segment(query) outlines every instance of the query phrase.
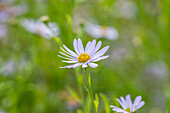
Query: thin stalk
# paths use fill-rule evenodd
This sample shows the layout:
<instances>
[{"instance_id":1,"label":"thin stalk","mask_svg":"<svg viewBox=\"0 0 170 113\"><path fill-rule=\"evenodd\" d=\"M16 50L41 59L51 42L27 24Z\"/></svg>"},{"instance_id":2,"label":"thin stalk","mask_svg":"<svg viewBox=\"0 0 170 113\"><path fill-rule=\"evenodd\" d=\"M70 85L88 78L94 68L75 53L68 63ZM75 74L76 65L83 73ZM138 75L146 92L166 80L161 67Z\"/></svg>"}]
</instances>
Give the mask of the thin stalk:
<instances>
[{"instance_id":1,"label":"thin stalk","mask_svg":"<svg viewBox=\"0 0 170 113\"><path fill-rule=\"evenodd\" d=\"M90 95L90 96L92 103L95 113L97 113L95 109L95 106L92 92L89 82L89 77L87 71L87 69L85 67L86 80L88 88Z\"/></svg>"},{"instance_id":2,"label":"thin stalk","mask_svg":"<svg viewBox=\"0 0 170 113\"><path fill-rule=\"evenodd\" d=\"M80 94L82 98L82 106L86 105L85 104L85 98L83 90L83 83L80 83L79 78L79 76L81 76L79 72L79 69L75 71L76 75L76 79L79 87ZM83 107L83 112L85 113L85 109Z\"/></svg>"}]
</instances>

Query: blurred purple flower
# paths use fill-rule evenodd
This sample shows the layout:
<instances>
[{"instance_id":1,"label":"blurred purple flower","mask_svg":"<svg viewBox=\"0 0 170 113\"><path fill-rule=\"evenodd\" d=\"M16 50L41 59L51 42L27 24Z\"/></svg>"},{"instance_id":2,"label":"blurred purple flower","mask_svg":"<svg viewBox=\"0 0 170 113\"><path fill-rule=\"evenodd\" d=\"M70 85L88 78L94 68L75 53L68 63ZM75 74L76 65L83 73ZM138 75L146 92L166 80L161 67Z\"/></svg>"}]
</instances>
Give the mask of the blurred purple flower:
<instances>
[{"instance_id":1,"label":"blurred purple flower","mask_svg":"<svg viewBox=\"0 0 170 113\"><path fill-rule=\"evenodd\" d=\"M2 3L0 5L0 20L1 24L3 22L9 22L11 18L13 18L17 16L19 16L25 13L28 9L27 4L21 4L17 6L15 6L11 3L13 2L7 1L2 1Z\"/></svg>"},{"instance_id":2,"label":"blurred purple flower","mask_svg":"<svg viewBox=\"0 0 170 113\"><path fill-rule=\"evenodd\" d=\"M116 40L118 38L119 34L117 30L113 27L108 27L110 26L105 27L107 26L103 26L87 23L89 24L85 25L85 31L93 37L98 38L105 38L111 40Z\"/></svg>"},{"instance_id":3,"label":"blurred purple flower","mask_svg":"<svg viewBox=\"0 0 170 113\"><path fill-rule=\"evenodd\" d=\"M168 75L168 69L169 71L167 64L162 61L154 61L156 62L149 63L146 67L146 74L147 72L149 76L150 75L154 77L159 79L166 78Z\"/></svg>"},{"instance_id":4,"label":"blurred purple flower","mask_svg":"<svg viewBox=\"0 0 170 113\"><path fill-rule=\"evenodd\" d=\"M49 22L47 25L41 21L39 20L34 21L33 19L22 19L24 20L20 20L22 21L20 22L23 27L29 32L40 35L41 36L45 38L49 38L48 39L56 37L60 34L60 31L58 25L54 23Z\"/></svg>"}]
</instances>

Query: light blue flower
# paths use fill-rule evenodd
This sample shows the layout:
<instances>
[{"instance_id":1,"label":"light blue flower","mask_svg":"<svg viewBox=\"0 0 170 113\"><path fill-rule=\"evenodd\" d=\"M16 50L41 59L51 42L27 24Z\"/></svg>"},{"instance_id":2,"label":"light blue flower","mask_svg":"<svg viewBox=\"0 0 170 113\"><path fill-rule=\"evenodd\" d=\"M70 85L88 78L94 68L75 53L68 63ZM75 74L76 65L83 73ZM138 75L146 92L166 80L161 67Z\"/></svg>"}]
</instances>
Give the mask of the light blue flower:
<instances>
[{"instance_id":1,"label":"light blue flower","mask_svg":"<svg viewBox=\"0 0 170 113\"><path fill-rule=\"evenodd\" d=\"M109 107L112 107L112 110L117 112L128 113L135 113L137 109L141 108L145 103L146 102L142 101L141 102L142 98L141 96L137 96L134 101L134 102L133 104L130 96L130 95L131 94L127 95L125 99L122 97L119 98L121 99L116 99L120 104L122 107L123 108L119 108L115 106L110 105L112 106Z\"/></svg>"},{"instance_id":2,"label":"light blue flower","mask_svg":"<svg viewBox=\"0 0 170 113\"><path fill-rule=\"evenodd\" d=\"M91 42L90 40L87 44L85 48L84 50L84 48L81 40L79 37L78 42L75 38L73 43L75 51L75 52L72 51L64 45L62 46L65 48L61 48L63 52L59 52L62 56L58 55L60 57L64 59L67 59L68 61L63 60L62 62L70 63L74 63L74 64L63 67L59 67L62 68L75 68L81 65L82 65L82 68L84 68L88 67L88 65L93 68L99 67L98 66L98 64L92 62L95 62L105 59L109 57L109 55L105 56L103 56L106 52L108 50L109 46L107 46L103 48L100 50L99 50L102 44L102 43L100 40L96 45L96 39ZM62 57L64 56L65 56L66 57Z\"/></svg>"}]
</instances>

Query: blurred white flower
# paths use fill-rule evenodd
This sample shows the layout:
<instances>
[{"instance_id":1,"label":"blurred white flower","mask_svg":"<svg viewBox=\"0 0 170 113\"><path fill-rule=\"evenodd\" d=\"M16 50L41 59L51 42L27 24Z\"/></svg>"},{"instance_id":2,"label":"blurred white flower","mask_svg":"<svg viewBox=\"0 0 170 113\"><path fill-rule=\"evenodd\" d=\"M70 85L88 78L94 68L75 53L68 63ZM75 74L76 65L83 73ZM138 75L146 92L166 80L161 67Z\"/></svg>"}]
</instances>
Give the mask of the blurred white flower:
<instances>
[{"instance_id":1,"label":"blurred white flower","mask_svg":"<svg viewBox=\"0 0 170 113\"><path fill-rule=\"evenodd\" d=\"M33 19L22 19L24 20L20 20L22 21L20 22L23 27L29 32L40 35L41 36L45 38L49 38L48 39L56 37L60 34L59 27L58 28L57 24L49 22L47 25L41 21L39 20L34 21Z\"/></svg>"},{"instance_id":2,"label":"blurred white flower","mask_svg":"<svg viewBox=\"0 0 170 113\"><path fill-rule=\"evenodd\" d=\"M119 99L116 99L120 104L122 107L123 108L119 108L115 106L110 105L112 106L109 107L111 107L113 111L125 113L135 113L137 109L141 108L145 103L146 102L142 101L141 102L142 98L141 96L137 96L134 101L134 102L133 104L130 96L131 95L127 95L125 100L123 97L120 97L120 101Z\"/></svg>"},{"instance_id":3,"label":"blurred white flower","mask_svg":"<svg viewBox=\"0 0 170 113\"><path fill-rule=\"evenodd\" d=\"M147 72L149 76L150 75L159 79L166 78L168 75L168 69L169 71L167 64L162 61L154 61L156 62L149 63L146 67L146 74Z\"/></svg>"},{"instance_id":4,"label":"blurred white flower","mask_svg":"<svg viewBox=\"0 0 170 113\"><path fill-rule=\"evenodd\" d=\"M3 75L11 75L12 74L16 71L17 67L17 63L15 61L11 60L9 61L4 63L4 64L1 70L0 71L1 73L2 71Z\"/></svg>"},{"instance_id":5,"label":"blurred white flower","mask_svg":"<svg viewBox=\"0 0 170 113\"><path fill-rule=\"evenodd\" d=\"M66 66L64 67L59 67L62 68L75 68L82 65L82 68L84 68L88 67L88 65L93 68L99 67L98 66L98 64L92 62L95 62L105 59L109 57L109 55L105 56L103 56L106 52L108 50L109 46L107 46L103 48L100 50L99 50L101 46L102 42L100 40L96 45L96 39L91 42L90 40L87 44L85 48L84 50L84 48L81 40L79 37L78 42L75 38L73 43L74 47L74 48L76 52L76 53L72 51L64 45L62 46L66 49L60 48L62 49L64 53L60 52L59 52L60 54L65 56L65 57L58 55L60 57L64 59L66 59L69 61L61 61L63 62L70 63L74 63L76 64Z\"/></svg>"},{"instance_id":6,"label":"blurred white flower","mask_svg":"<svg viewBox=\"0 0 170 113\"><path fill-rule=\"evenodd\" d=\"M96 38L106 38L110 40L116 40L118 38L119 34L117 30L113 27L107 27L93 24L87 23L89 24L85 25L85 31L90 35Z\"/></svg>"},{"instance_id":7,"label":"blurred white flower","mask_svg":"<svg viewBox=\"0 0 170 113\"><path fill-rule=\"evenodd\" d=\"M7 32L7 26L2 24L0 24L0 38L2 38L6 36Z\"/></svg>"},{"instance_id":8,"label":"blurred white flower","mask_svg":"<svg viewBox=\"0 0 170 113\"><path fill-rule=\"evenodd\" d=\"M114 13L116 17L124 18L128 19L131 18L135 16L137 12L137 7L135 3L130 1L124 0L117 0L114 5Z\"/></svg>"}]
</instances>

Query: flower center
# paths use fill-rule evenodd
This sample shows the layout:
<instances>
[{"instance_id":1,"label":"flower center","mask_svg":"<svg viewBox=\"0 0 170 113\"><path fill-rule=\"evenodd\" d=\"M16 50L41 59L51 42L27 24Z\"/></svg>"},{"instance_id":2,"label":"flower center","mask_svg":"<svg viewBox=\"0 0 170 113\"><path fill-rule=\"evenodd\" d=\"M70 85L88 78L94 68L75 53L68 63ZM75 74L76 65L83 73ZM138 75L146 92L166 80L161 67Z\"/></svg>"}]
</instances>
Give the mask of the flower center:
<instances>
[{"instance_id":1,"label":"flower center","mask_svg":"<svg viewBox=\"0 0 170 113\"><path fill-rule=\"evenodd\" d=\"M81 53L78 57L78 61L81 62L87 62L90 58L91 57L87 54L89 53Z\"/></svg>"},{"instance_id":2,"label":"flower center","mask_svg":"<svg viewBox=\"0 0 170 113\"><path fill-rule=\"evenodd\" d=\"M104 36L105 36L107 31L107 27L103 26L101 28L101 35Z\"/></svg>"},{"instance_id":3,"label":"flower center","mask_svg":"<svg viewBox=\"0 0 170 113\"><path fill-rule=\"evenodd\" d=\"M125 111L130 112L130 107L125 110Z\"/></svg>"}]
</instances>

